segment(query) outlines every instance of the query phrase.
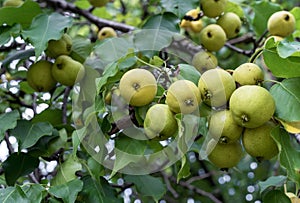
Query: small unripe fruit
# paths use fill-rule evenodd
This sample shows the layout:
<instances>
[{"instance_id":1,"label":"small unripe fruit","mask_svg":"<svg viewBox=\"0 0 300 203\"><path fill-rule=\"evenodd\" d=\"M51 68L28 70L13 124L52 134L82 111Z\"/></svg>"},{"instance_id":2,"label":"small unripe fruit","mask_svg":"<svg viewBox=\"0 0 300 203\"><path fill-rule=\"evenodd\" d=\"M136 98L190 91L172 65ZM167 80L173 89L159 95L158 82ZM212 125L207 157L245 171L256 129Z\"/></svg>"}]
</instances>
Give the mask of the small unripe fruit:
<instances>
[{"instance_id":1,"label":"small unripe fruit","mask_svg":"<svg viewBox=\"0 0 300 203\"><path fill-rule=\"evenodd\" d=\"M21 6L24 2L21 0L5 0L3 3L3 7L16 7Z\"/></svg>"},{"instance_id":2,"label":"small unripe fruit","mask_svg":"<svg viewBox=\"0 0 300 203\"><path fill-rule=\"evenodd\" d=\"M232 94L229 103L229 107L234 119L240 126L248 128L254 128L258 127L262 125L266 122L271 119L275 111L275 102L271 94L264 88L260 86L254 85L245 85L236 89Z\"/></svg>"},{"instance_id":3,"label":"small unripe fruit","mask_svg":"<svg viewBox=\"0 0 300 203\"><path fill-rule=\"evenodd\" d=\"M117 35L117 34L113 28L109 27L104 27L99 31L97 36L99 40L101 40L112 37L116 37Z\"/></svg>"},{"instance_id":4,"label":"small unripe fruit","mask_svg":"<svg viewBox=\"0 0 300 203\"><path fill-rule=\"evenodd\" d=\"M219 16L224 12L227 2L227 0L201 0L200 2L200 6L206 16L209 17L214 18Z\"/></svg>"},{"instance_id":5,"label":"small unripe fruit","mask_svg":"<svg viewBox=\"0 0 300 203\"><path fill-rule=\"evenodd\" d=\"M177 130L177 123L173 113L166 104L155 104L149 108L146 114L144 122L144 129L147 136L150 139L165 140L173 135L174 135Z\"/></svg>"},{"instance_id":6,"label":"small unripe fruit","mask_svg":"<svg viewBox=\"0 0 300 203\"><path fill-rule=\"evenodd\" d=\"M62 35L62 37L58 40L51 40L48 42L48 46L45 52L47 56L54 58L56 58L61 55L68 55L71 53L72 49L72 40L70 36L66 33Z\"/></svg>"},{"instance_id":7,"label":"small unripe fruit","mask_svg":"<svg viewBox=\"0 0 300 203\"><path fill-rule=\"evenodd\" d=\"M191 113L198 109L201 99L200 93L196 85L192 82L188 80L178 80L173 83L172 83L168 89L166 97L166 102L171 110L176 113L180 113L187 114Z\"/></svg>"},{"instance_id":8,"label":"small unripe fruit","mask_svg":"<svg viewBox=\"0 0 300 203\"><path fill-rule=\"evenodd\" d=\"M216 24L210 24L201 30L200 35L200 41L203 46L208 50L211 51L217 51L221 49L224 46L227 39L226 36L226 34L222 27Z\"/></svg>"},{"instance_id":9,"label":"small unripe fruit","mask_svg":"<svg viewBox=\"0 0 300 203\"><path fill-rule=\"evenodd\" d=\"M200 91L202 100L208 105L214 107L220 107L226 104L229 99L231 95L235 90L236 86L235 82L233 78L228 72L223 69L219 68L215 68L207 71L202 74L200 78L198 83L198 87Z\"/></svg>"},{"instance_id":10,"label":"small unripe fruit","mask_svg":"<svg viewBox=\"0 0 300 203\"><path fill-rule=\"evenodd\" d=\"M227 38L231 38L235 37L239 34L242 24L242 23L239 16L236 14L232 12L228 12L218 18L217 23L219 25L222 27L226 34Z\"/></svg>"},{"instance_id":11,"label":"small unripe fruit","mask_svg":"<svg viewBox=\"0 0 300 203\"><path fill-rule=\"evenodd\" d=\"M212 53L211 52L202 50L194 55L191 63L201 74L208 70L216 68L218 65L218 60L216 56Z\"/></svg>"},{"instance_id":12,"label":"small unripe fruit","mask_svg":"<svg viewBox=\"0 0 300 203\"><path fill-rule=\"evenodd\" d=\"M246 63L242 64L235 69L232 75L234 79L238 84L243 85L257 85L261 83L264 79L264 75L263 72L259 66L253 63Z\"/></svg>"},{"instance_id":13,"label":"small unripe fruit","mask_svg":"<svg viewBox=\"0 0 300 203\"><path fill-rule=\"evenodd\" d=\"M296 23L295 17L290 12L286 11L279 11L274 13L269 17L267 25L269 31L271 35L275 35L283 37L285 37L291 34L292 34L295 29Z\"/></svg>"},{"instance_id":14,"label":"small unripe fruit","mask_svg":"<svg viewBox=\"0 0 300 203\"><path fill-rule=\"evenodd\" d=\"M275 126L275 124L270 121L269 121L264 124L256 128L251 128L253 129L246 128L244 132L242 137L243 145L245 149L246 152L253 157L254 157L259 161L268 160L272 158L278 154L279 152L277 145L273 138L271 136L271 132L272 130Z\"/></svg>"},{"instance_id":15,"label":"small unripe fruit","mask_svg":"<svg viewBox=\"0 0 300 203\"><path fill-rule=\"evenodd\" d=\"M57 82L54 78L51 73L52 71L52 65L54 65L50 62L45 60L41 60L31 65L27 73L27 81L28 83L35 91L40 92L47 92L54 88L55 87Z\"/></svg>"},{"instance_id":16,"label":"small unripe fruit","mask_svg":"<svg viewBox=\"0 0 300 203\"><path fill-rule=\"evenodd\" d=\"M208 142L207 147L207 152L209 161L216 166L221 169L226 170L230 168L234 167L238 164L241 159L243 155L242 144L238 141L232 143L226 144L222 144L217 141L213 139Z\"/></svg>"},{"instance_id":17,"label":"small unripe fruit","mask_svg":"<svg viewBox=\"0 0 300 203\"><path fill-rule=\"evenodd\" d=\"M121 77L119 87L120 93L121 95L130 105L135 106L143 106L148 104L151 103L156 95L157 91L157 85L156 80L154 76L150 71L144 69L140 69L136 68L138 69L132 69L128 71Z\"/></svg>"}]
</instances>

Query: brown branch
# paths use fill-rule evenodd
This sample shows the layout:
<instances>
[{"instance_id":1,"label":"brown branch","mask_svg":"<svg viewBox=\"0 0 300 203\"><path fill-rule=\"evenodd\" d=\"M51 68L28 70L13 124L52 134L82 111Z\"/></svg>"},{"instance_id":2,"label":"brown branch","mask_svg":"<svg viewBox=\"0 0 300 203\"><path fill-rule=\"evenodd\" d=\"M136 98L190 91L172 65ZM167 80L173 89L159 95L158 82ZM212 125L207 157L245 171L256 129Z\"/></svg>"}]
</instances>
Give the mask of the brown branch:
<instances>
[{"instance_id":1,"label":"brown branch","mask_svg":"<svg viewBox=\"0 0 300 203\"><path fill-rule=\"evenodd\" d=\"M135 27L131 26L121 23L99 18L95 16L88 10L81 9L74 5L74 4L59 0L50 0L44 1L46 0L40 0L41 3L46 4L47 7L51 7L55 9L59 8L60 9L64 12L68 11L79 15L84 17L92 23L96 25L97 27L101 28L105 26L107 26L111 27L116 30L118 30L122 32L127 32L131 31L135 29Z\"/></svg>"},{"instance_id":2,"label":"brown branch","mask_svg":"<svg viewBox=\"0 0 300 203\"><path fill-rule=\"evenodd\" d=\"M211 193L205 191L199 188L184 181L179 181L179 183L178 184L190 190L195 192L200 195L207 197L213 201L213 202L218 203L222 203L222 201L221 201ZM177 182L176 178L172 176L170 178L173 182Z\"/></svg>"},{"instance_id":3,"label":"brown branch","mask_svg":"<svg viewBox=\"0 0 300 203\"><path fill-rule=\"evenodd\" d=\"M170 182L169 177L166 173L163 172L161 173L164 179L164 181L166 185L169 192L171 192L172 196L176 199L180 196L179 195L176 191L172 186Z\"/></svg>"},{"instance_id":4,"label":"brown branch","mask_svg":"<svg viewBox=\"0 0 300 203\"><path fill-rule=\"evenodd\" d=\"M226 41L225 46L236 52L244 55L249 57L253 54L253 50L247 50L241 49L227 42Z\"/></svg>"}]
</instances>

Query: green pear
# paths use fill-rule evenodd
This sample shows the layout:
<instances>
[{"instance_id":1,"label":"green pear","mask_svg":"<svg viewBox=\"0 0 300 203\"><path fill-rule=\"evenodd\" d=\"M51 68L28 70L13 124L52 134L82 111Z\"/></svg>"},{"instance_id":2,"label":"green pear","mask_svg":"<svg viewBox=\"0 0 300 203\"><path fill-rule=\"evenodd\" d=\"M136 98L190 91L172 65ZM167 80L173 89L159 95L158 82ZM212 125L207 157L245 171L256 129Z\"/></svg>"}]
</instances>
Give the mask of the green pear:
<instances>
[{"instance_id":1,"label":"green pear","mask_svg":"<svg viewBox=\"0 0 300 203\"><path fill-rule=\"evenodd\" d=\"M296 25L296 21L294 15L287 11L279 11L274 13L269 17L267 24L268 30L271 35L282 36L280 37L285 37L291 34L292 34L295 29Z\"/></svg>"},{"instance_id":2,"label":"green pear","mask_svg":"<svg viewBox=\"0 0 300 203\"><path fill-rule=\"evenodd\" d=\"M24 2L21 0L5 0L3 3L3 7L16 7L21 6Z\"/></svg>"},{"instance_id":3,"label":"green pear","mask_svg":"<svg viewBox=\"0 0 300 203\"><path fill-rule=\"evenodd\" d=\"M213 138L224 144L236 142L240 138L241 134L242 136L243 128L237 124L234 120L230 111L228 110L222 110L212 114L209 121L209 133L212 137Z\"/></svg>"},{"instance_id":4,"label":"green pear","mask_svg":"<svg viewBox=\"0 0 300 203\"><path fill-rule=\"evenodd\" d=\"M201 74L210 69L213 69L217 67L218 65L218 60L216 56L212 53L211 52L202 50L198 52L193 56L191 64L192 62L192 64Z\"/></svg>"},{"instance_id":5,"label":"green pear","mask_svg":"<svg viewBox=\"0 0 300 203\"><path fill-rule=\"evenodd\" d=\"M214 24L210 24L201 30L199 38L202 45L209 51L217 51L221 49L225 44L226 40L227 40L225 31L223 29L220 25Z\"/></svg>"},{"instance_id":6,"label":"green pear","mask_svg":"<svg viewBox=\"0 0 300 203\"><path fill-rule=\"evenodd\" d=\"M45 60L41 60L31 65L27 73L27 81L28 83L35 91L40 92L47 92L51 90L55 87L57 82L53 77L51 73L53 63L50 62Z\"/></svg>"},{"instance_id":7,"label":"green pear","mask_svg":"<svg viewBox=\"0 0 300 203\"><path fill-rule=\"evenodd\" d=\"M107 38L116 37L117 35L116 31L113 28L109 27L104 27L99 31L97 36L99 40L102 40Z\"/></svg>"},{"instance_id":8,"label":"green pear","mask_svg":"<svg viewBox=\"0 0 300 203\"><path fill-rule=\"evenodd\" d=\"M105 6L108 2L110 0L88 0L91 5L95 7L100 7Z\"/></svg>"},{"instance_id":9,"label":"green pear","mask_svg":"<svg viewBox=\"0 0 300 203\"><path fill-rule=\"evenodd\" d=\"M63 85L69 86L73 86L76 82L78 82L83 78L85 73L85 69L83 65L79 62L74 60L70 57L66 55L62 55L58 57L57 57L54 64L53 63L52 71L52 75L57 81Z\"/></svg>"},{"instance_id":10,"label":"green pear","mask_svg":"<svg viewBox=\"0 0 300 203\"><path fill-rule=\"evenodd\" d=\"M72 41L71 37L67 34L66 33L58 40L51 40L48 42L48 46L45 52L47 56L54 58L56 58L61 55L68 55L71 53L72 49Z\"/></svg>"},{"instance_id":11,"label":"green pear","mask_svg":"<svg viewBox=\"0 0 300 203\"><path fill-rule=\"evenodd\" d=\"M263 87L255 85L245 85L236 89L231 95L229 103L229 107L234 119L240 126L248 128L254 128L258 127L262 125L269 120L270 120L275 112L275 101L269 91Z\"/></svg>"},{"instance_id":12,"label":"green pear","mask_svg":"<svg viewBox=\"0 0 300 203\"><path fill-rule=\"evenodd\" d=\"M218 17L219 16L224 12L227 2L227 0L201 0L200 2L200 6L203 11L205 16L212 18Z\"/></svg>"},{"instance_id":13,"label":"green pear","mask_svg":"<svg viewBox=\"0 0 300 203\"><path fill-rule=\"evenodd\" d=\"M246 128L243 134L242 139L243 145L245 149L246 152L253 157L254 157L259 161L268 160L272 158L278 154L279 152L277 145L273 138L272 139L271 133L272 129L277 126L272 122L270 120L262 125L256 128L251 128L253 129Z\"/></svg>"},{"instance_id":14,"label":"green pear","mask_svg":"<svg viewBox=\"0 0 300 203\"><path fill-rule=\"evenodd\" d=\"M217 21L217 24L221 26L225 32L227 37L228 38L232 38L236 37L239 33L242 25L242 22L239 16L236 14L232 12L226 12L226 13L219 17Z\"/></svg>"},{"instance_id":15,"label":"green pear","mask_svg":"<svg viewBox=\"0 0 300 203\"><path fill-rule=\"evenodd\" d=\"M237 83L241 85L257 85L261 83L264 79L264 75L262 69L257 65L253 63L243 63L235 69L232 75L232 76Z\"/></svg>"},{"instance_id":16,"label":"green pear","mask_svg":"<svg viewBox=\"0 0 300 203\"><path fill-rule=\"evenodd\" d=\"M238 141L232 143L224 144L220 143L217 141L213 139L211 139L208 143L207 145L206 152L208 155L208 159L212 164L221 169L226 170L230 168L235 167L243 157L243 152L241 143Z\"/></svg>"},{"instance_id":17,"label":"green pear","mask_svg":"<svg viewBox=\"0 0 300 203\"><path fill-rule=\"evenodd\" d=\"M177 123L173 113L169 108L167 104L155 104L149 108L146 114L144 122L144 129L146 134L149 139L153 139L164 140L172 136L176 133L177 129Z\"/></svg>"},{"instance_id":18,"label":"green pear","mask_svg":"<svg viewBox=\"0 0 300 203\"><path fill-rule=\"evenodd\" d=\"M235 90L236 89L236 85L234 80L232 76L228 72L223 69L219 68L214 68L216 69L212 69L208 70L202 74L198 82L198 87L200 91L203 102L210 106L215 107L220 107L226 105L231 95Z\"/></svg>"}]
</instances>

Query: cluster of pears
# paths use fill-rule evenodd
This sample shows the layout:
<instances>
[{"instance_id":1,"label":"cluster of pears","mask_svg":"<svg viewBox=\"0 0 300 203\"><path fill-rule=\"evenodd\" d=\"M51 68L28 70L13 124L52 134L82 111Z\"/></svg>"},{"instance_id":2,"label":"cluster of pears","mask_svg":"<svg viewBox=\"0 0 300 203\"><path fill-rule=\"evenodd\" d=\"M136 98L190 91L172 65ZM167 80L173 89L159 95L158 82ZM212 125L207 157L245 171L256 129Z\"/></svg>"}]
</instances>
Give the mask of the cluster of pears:
<instances>
[{"instance_id":1,"label":"cluster of pears","mask_svg":"<svg viewBox=\"0 0 300 203\"><path fill-rule=\"evenodd\" d=\"M205 72L201 75L198 85L201 93L201 97L204 103L210 106L212 109L208 124L209 128L207 139L206 152L210 161L216 166L223 169L227 169L236 166L243 156L243 148L251 156L255 158L259 161L267 160L271 159L277 155L279 151L276 143L271 136L271 131L277 125L271 120L275 111L275 102L272 96L267 89L261 86L261 82L265 79L263 72L259 66L253 63L245 63L234 69L232 74L221 68L212 69Z\"/></svg>"},{"instance_id":2,"label":"cluster of pears","mask_svg":"<svg viewBox=\"0 0 300 203\"><path fill-rule=\"evenodd\" d=\"M148 70L139 68L135 68L128 71L121 77L119 87L120 95L132 106L139 107L147 105L151 106L147 110L144 120L144 127L145 133L148 139L165 140L177 133L177 122L175 118L175 114L180 113L186 114L194 112L198 109L201 99L200 93L198 87L192 82L188 80L177 80L168 87L164 102L153 102L157 94L158 88L157 82L155 76Z\"/></svg>"},{"instance_id":3,"label":"cluster of pears","mask_svg":"<svg viewBox=\"0 0 300 203\"><path fill-rule=\"evenodd\" d=\"M232 12L226 11L227 0L200 0L200 8L190 10L186 14L180 24L181 27L190 32L198 33L198 35L200 42L205 49L204 51L201 51L195 55L192 64L202 73L209 69L217 68L218 63L217 59L212 52L220 50L225 44L227 40L235 37L239 34L242 24L240 17L236 13ZM206 16L211 19L211 23L205 26L202 17Z\"/></svg>"},{"instance_id":4,"label":"cluster of pears","mask_svg":"<svg viewBox=\"0 0 300 203\"><path fill-rule=\"evenodd\" d=\"M85 73L85 69L83 65L69 56L72 50L72 40L70 36L65 33L60 39L56 40L50 40L46 49L45 52L47 56L53 58L54 62L47 60L42 59L32 64L29 68L27 72L27 82L35 91L40 92L48 92L52 90L56 85L58 81L61 85L72 86L83 78Z\"/></svg>"}]
</instances>

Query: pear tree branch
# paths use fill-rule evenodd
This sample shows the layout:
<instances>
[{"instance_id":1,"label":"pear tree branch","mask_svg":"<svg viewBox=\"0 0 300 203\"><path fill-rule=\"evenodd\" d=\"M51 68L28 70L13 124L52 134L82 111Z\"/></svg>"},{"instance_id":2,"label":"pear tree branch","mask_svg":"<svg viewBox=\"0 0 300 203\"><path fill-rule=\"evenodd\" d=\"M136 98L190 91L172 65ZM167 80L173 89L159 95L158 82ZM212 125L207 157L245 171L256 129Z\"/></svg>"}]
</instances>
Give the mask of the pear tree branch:
<instances>
[{"instance_id":1,"label":"pear tree branch","mask_svg":"<svg viewBox=\"0 0 300 203\"><path fill-rule=\"evenodd\" d=\"M121 23L113 21L100 18L99 18L91 13L90 10L86 10L78 8L78 7L71 3L61 0L39 0L41 7L51 7L57 10L61 10L63 12L71 12L78 15L82 16L95 25L100 28L107 26L111 27L116 30L123 32L129 32L135 29L135 27Z\"/></svg>"}]
</instances>

